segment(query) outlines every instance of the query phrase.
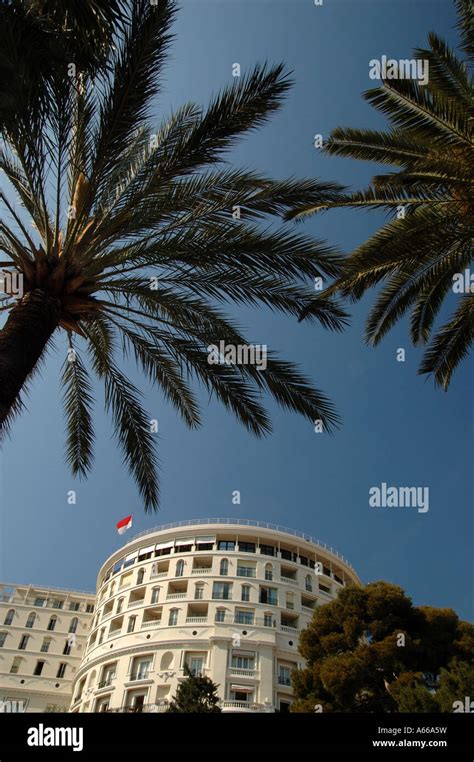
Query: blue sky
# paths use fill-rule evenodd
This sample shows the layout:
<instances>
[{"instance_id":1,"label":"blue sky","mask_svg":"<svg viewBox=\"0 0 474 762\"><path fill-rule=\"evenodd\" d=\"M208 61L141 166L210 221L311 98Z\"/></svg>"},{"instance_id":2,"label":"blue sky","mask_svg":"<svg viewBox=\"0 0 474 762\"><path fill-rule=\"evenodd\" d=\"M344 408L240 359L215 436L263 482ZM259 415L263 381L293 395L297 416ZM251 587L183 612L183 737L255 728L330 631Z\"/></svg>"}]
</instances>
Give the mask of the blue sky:
<instances>
[{"instance_id":1,"label":"blue sky","mask_svg":"<svg viewBox=\"0 0 474 762\"><path fill-rule=\"evenodd\" d=\"M268 399L274 425L274 435L262 440L253 439L223 408L203 397L204 424L199 431L189 432L157 390L148 390L147 403L151 417L159 418L162 504L159 514L146 515L112 439L99 388L95 424L98 437L94 472L87 482L72 480L65 463L59 371L66 347L61 339L32 386L26 413L14 423L12 439L4 446L1 465L0 577L4 580L93 590L100 563L124 541L115 532L115 522L129 513L134 515L134 532L163 523L198 517L238 516L280 523L309 533L335 547L349 559L365 582L382 578L402 585L418 604L453 607L464 618L472 619L472 364L466 364L457 372L448 394L435 389L432 382L415 375L421 354L410 345L405 321L390 333L378 349L366 348L362 339L364 316L374 297L372 293L354 308L351 327L344 334L335 334L264 311L234 310L251 341L265 343L299 365L334 401L343 419L343 427L332 437L315 433L309 421L283 412ZM156 114L159 118L189 99L205 104L211 94L231 80L231 66L237 61L245 70L258 61L285 62L296 82L283 109L260 132L250 134L231 155L232 163L258 169L278 179L291 175L335 180L362 187L377 167L324 156L313 148L314 133L326 135L337 125L377 128L385 123L360 96L374 83L368 78L369 61L382 55L405 59L413 48L423 45L431 28L455 44L455 10L449 0L325 0L321 8L309 0L183 0L175 28L176 38ZM306 221L300 229L349 251L379 227L384 217L370 212L334 212ZM430 487L430 511L374 509L368 505L368 488L381 484ZM395 356L399 346L406 349L406 363L398 363ZM77 505L68 505L67 492L77 490ZM241 491L241 505L232 505L232 491ZM133 366L126 367L131 379L139 378Z\"/></svg>"}]
</instances>

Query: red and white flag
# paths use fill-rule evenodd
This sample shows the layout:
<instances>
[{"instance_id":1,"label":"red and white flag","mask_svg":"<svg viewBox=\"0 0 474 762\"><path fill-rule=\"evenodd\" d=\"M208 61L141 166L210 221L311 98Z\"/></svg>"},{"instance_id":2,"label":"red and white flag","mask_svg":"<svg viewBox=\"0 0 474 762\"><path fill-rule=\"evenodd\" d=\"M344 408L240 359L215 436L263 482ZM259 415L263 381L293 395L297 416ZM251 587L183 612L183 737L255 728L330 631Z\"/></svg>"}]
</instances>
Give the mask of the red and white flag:
<instances>
[{"instance_id":1,"label":"red and white flag","mask_svg":"<svg viewBox=\"0 0 474 762\"><path fill-rule=\"evenodd\" d=\"M132 515L130 515L118 522L116 526L119 534L122 534L130 528L132 527Z\"/></svg>"}]
</instances>

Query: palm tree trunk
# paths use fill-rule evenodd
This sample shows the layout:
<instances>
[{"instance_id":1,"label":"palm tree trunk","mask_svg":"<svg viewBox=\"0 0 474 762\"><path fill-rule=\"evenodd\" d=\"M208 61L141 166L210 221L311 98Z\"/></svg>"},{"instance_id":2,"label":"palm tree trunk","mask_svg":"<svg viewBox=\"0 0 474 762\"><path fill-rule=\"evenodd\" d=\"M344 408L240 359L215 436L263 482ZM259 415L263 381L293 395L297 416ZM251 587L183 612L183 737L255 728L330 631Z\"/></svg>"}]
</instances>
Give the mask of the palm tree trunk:
<instances>
[{"instance_id":1,"label":"palm tree trunk","mask_svg":"<svg viewBox=\"0 0 474 762\"><path fill-rule=\"evenodd\" d=\"M0 426L3 424L18 396L27 378L33 370L58 324L60 312L60 303L57 298L39 289L28 292L11 311L4 327L0 332Z\"/></svg>"}]
</instances>

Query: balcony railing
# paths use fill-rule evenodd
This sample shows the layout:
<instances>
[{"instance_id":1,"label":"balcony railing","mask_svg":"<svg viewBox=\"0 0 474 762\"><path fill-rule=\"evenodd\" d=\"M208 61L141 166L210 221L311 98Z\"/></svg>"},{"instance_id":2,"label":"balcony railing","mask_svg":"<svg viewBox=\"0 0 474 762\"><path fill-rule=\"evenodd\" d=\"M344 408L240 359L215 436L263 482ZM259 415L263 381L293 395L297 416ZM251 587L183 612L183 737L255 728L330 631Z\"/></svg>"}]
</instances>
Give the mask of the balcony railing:
<instances>
[{"instance_id":1,"label":"balcony railing","mask_svg":"<svg viewBox=\"0 0 474 762\"><path fill-rule=\"evenodd\" d=\"M166 599L167 597L167 600L186 598L187 594L186 592L179 592L181 593L177 593L167 594Z\"/></svg>"},{"instance_id":2,"label":"balcony railing","mask_svg":"<svg viewBox=\"0 0 474 762\"><path fill-rule=\"evenodd\" d=\"M168 708L168 704L144 704L144 705L133 707L128 706L124 706L117 708L110 708L106 710L105 709L106 713L151 713L166 712Z\"/></svg>"},{"instance_id":3,"label":"balcony railing","mask_svg":"<svg viewBox=\"0 0 474 762\"><path fill-rule=\"evenodd\" d=\"M283 575L281 575L281 582L291 584L297 586L298 584L298 580L294 578L290 577L287 577Z\"/></svg>"},{"instance_id":4,"label":"balcony railing","mask_svg":"<svg viewBox=\"0 0 474 762\"><path fill-rule=\"evenodd\" d=\"M146 628L151 627L158 627L161 623L161 619L156 619L158 620L153 620L142 622L142 627Z\"/></svg>"},{"instance_id":5,"label":"balcony railing","mask_svg":"<svg viewBox=\"0 0 474 762\"><path fill-rule=\"evenodd\" d=\"M297 628L286 625L281 625L280 627L283 632L286 632L290 634L295 634L296 636L299 632L299 629Z\"/></svg>"},{"instance_id":6,"label":"balcony railing","mask_svg":"<svg viewBox=\"0 0 474 762\"><path fill-rule=\"evenodd\" d=\"M235 675L245 677L251 677L251 678L255 677L255 670L253 669L244 669L240 668L230 667L230 671L232 675Z\"/></svg>"},{"instance_id":7,"label":"balcony railing","mask_svg":"<svg viewBox=\"0 0 474 762\"><path fill-rule=\"evenodd\" d=\"M200 568L196 568L192 569L192 574L208 574L212 573L212 567L202 567Z\"/></svg>"},{"instance_id":8,"label":"balcony railing","mask_svg":"<svg viewBox=\"0 0 474 762\"><path fill-rule=\"evenodd\" d=\"M112 682L115 677L115 675L106 678L98 682L97 686L98 690L106 687L110 687L112 684Z\"/></svg>"},{"instance_id":9,"label":"balcony railing","mask_svg":"<svg viewBox=\"0 0 474 762\"><path fill-rule=\"evenodd\" d=\"M193 616L189 617L186 617L186 623L202 623L207 621L207 616Z\"/></svg>"},{"instance_id":10,"label":"balcony railing","mask_svg":"<svg viewBox=\"0 0 474 762\"><path fill-rule=\"evenodd\" d=\"M144 670L133 673L130 674L129 679L131 681L137 681L150 679L151 674L151 670Z\"/></svg>"},{"instance_id":11,"label":"balcony railing","mask_svg":"<svg viewBox=\"0 0 474 762\"><path fill-rule=\"evenodd\" d=\"M229 700L225 701L221 702L222 707L233 708L250 709L251 705L251 702L247 701L240 701Z\"/></svg>"},{"instance_id":12,"label":"balcony railing","mask_svg":"<svg viewBox=\"0 0 474 762\"><path fill-rule=\"evenodd\" d=\"M162 578L167 576L168 575L168 571L164 571L166 572L161 572L153 573L150 575L150 579Z\"/></svg>"},{"instance_id":13,"label":"balcony railing","mask_svg":"<svg viewBox=\"0 0 474 762\"><path fill-rule=\"evenodd\" d=\"M315 608L303 605L301 607L303 611L307 613L311 613L312 614Z\"/></svg>"},{"instance_id":14,"label":"balcony railing","mask_svg":"<svg viewBox=\"0 0 474 762\"><path fill-rule=\"evenodd\" d=\"M134 600L130 602L129 601L128 608L130 608L134 607L144 604L144 597L143 599L135 600Z\"/></svg>"},{"instance_id":15,"label":"balcony railing","mask_svg":"<svg viewBox=\"0 0 474 762\"><path fill-rule=\"evenodd\" d=\"M291 679L288 677L284 677L286 676L279 675L277 680L278 684L286 686L291 686Z\"/></svg>"}]
</instances>

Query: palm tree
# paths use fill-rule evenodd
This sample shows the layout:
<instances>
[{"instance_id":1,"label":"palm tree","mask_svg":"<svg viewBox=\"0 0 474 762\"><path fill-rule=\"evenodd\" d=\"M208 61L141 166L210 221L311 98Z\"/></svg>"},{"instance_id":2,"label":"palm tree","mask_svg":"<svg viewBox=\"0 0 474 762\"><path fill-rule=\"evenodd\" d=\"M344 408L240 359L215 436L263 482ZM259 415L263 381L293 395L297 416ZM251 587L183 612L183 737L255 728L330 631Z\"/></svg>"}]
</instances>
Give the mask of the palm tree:
<instances>
[{"instance_id":1,"label":"palm tree","mask_svg":"<svg viewBox=\"0 0 474 762\"><path fill-rule=\"evenodd\" d=\"M434 322L443 303L456 290L453 281L471 265L473 250L474 208L473 194L474 160L472 123L473 111L473 81L467 65L473 60L474 43L472 3L468 0L457 0L464 62L434 33L429 34L429 48L416 50L415 57L429 61L429 83L425 86L410 80L384 80L383 85L364 94L365 99L390 120L388 131L336 128L325 145L326 153L395 166L399 171L375 176L367 190L343 195L338 200L298 206L287 214L287 218L298 218L328 208L345 206L387 210L393 218L353 252L346 260L341 277L326 291L327 295L339 293L355 301L376 285L384 284L366 321L366 341L376 346L406 311L411 310L411 339L416 346L429 342L419 372L433 375L436 383L447 389L454 371L468 353L474 336L474 286L457 297L457 308L446 324L434 329Z\"/></svg>"},{"instance_id":2,"label":"palm tree","mask_svg":"<svg viewBox=\"0 0 474 762\"><path fill-rule=\"evenodd\" d=\"M149 123L170 41L169 29L176 9L170 0L153 5L147 0L125 1L126 17L116 29L105 61L92 72L60 62L45 79L44 99L25 96L14 119L5 111L0 165L22 204L18 208L9 193L2 191L0 197L9 218L0 222L0 246L5 255L6 284L13 266L23 277L23 297L12 303L13 287L7 288L2 309L10 313L0 336L0 422L4 429L21 406L20 393L45 356L53 335L66 334L69 348L62 375L67 426L67 459L74 475L86 476L92 465L94 439L92 370L105 387L105 400L124 459L136 481L146 509L156 509L159 496L154 435L138 389L129 381L116 356L132 356L147 378L158 386L191 428L201 423L193 379L214 395L255 435L266 435L272 427L259 398L266 390L284 407L323 422L325 430L332 430L338 419L331 403L292 365L269 354L265 372L250 364L210 364L208 347L221 341L234 346L247 344L239 328L219 308L224 303L263 305L297 317L303 307L308 318L319 320L326 328L341 329L346 315L337 303L321 299L308 285L309 279L338 276L340 255L320 242L267 224L297 204L317 203L321 197L336 197L338 186L306 180L273 181L254 171L223 165L225 154L242 134L263 124L280 106L291 83L282 66L259 66L215 96L204 110L192 103L185 104L153 131Z\"/></svg>"}]
</instances>

